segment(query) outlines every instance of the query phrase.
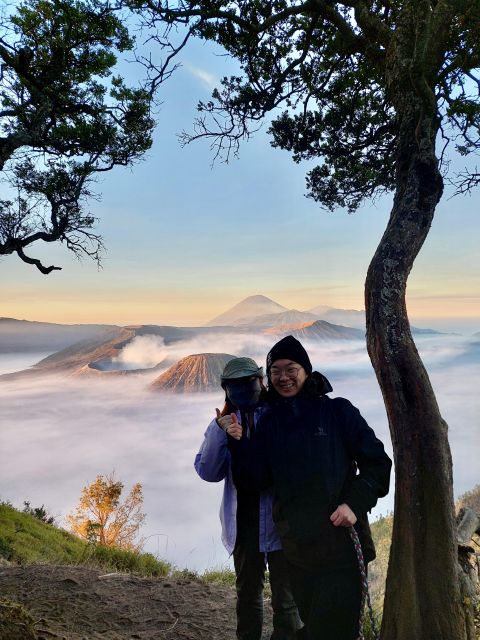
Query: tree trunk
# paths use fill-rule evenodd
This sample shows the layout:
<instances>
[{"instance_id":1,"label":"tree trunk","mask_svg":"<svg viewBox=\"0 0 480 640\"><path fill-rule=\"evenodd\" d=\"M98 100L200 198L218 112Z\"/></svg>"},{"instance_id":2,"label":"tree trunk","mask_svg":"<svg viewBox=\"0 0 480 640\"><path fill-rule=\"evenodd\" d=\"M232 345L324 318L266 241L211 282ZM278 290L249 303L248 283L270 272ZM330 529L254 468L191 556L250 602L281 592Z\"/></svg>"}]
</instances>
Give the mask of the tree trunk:
<instances>
[{"instance_id":1,"label":"tree trunk","mask_svg":"<svg viewBox=\"0 0 480 640\"><path fill-rule=\"evenodd\" d=\"M389 223L369 268L366 283L367 344L370 357L384 398L393 445L395 469L395 513L381 634L383 640L464 640L466 636L464 615L460 597L454 512L451 456L447 434L447 425L441 416L432 387L411 335L405 300L407 278L431 225L436 205L442 195L443 184L435 155L436 120L434 116L426 116L414 98L410 97L411 110L401 118L397 165L397 188Z\"/></svg>"}]
</instances>

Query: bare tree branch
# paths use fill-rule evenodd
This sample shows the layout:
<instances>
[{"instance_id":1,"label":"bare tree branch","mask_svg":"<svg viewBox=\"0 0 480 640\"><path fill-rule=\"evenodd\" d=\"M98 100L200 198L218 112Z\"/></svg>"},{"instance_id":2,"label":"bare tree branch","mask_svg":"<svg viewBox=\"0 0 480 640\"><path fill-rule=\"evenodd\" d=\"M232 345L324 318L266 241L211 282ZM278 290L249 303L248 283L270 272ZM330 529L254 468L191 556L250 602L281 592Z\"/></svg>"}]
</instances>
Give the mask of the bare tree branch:
<instances>
[{"instance_id":1,"label":"bare tree branch","mask_svg":"<svg viewBox=\"0 0 480 640\"><path fill-rule=\"evenodd\" d=\"M40 260L29 257L25 254L21 248L18 248L16 251L17 255L25 262L32 265L35 265L40 272L44 274L48 274L55 270L61 270L61 267L52 266L46 267L42 264Z\"/></svg>"}]
</instances>

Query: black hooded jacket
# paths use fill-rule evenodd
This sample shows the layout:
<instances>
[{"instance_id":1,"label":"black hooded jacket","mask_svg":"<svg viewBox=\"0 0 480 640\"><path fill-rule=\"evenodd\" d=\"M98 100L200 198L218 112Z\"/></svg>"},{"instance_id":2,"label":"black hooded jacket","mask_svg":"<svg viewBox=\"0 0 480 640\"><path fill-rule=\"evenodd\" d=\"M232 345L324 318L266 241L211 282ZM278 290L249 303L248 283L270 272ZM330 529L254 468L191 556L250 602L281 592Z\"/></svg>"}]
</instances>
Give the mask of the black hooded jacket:
<instances>
[{"instance_id":1,"label":"black hooded jacket","mask_svg":"<svg viewBox=\"0 0 480 640\"><path fill-rule=\"evenodd\" d=\"M346 567L356 565L356 557L347 527L334 527L329 517L341 503L347 503L357 517L356 528L361 541L366 562L376 557L366 513L375 506L377 499L388 493L391 464L382 444L354 406L344 398L331 399L324 394L332 389L327 379L316 373L312 391L312 383L306 384L298 396L286 399L274 393L259 421L255 441L230 439L233 478L237 487L262 489L274 485L274 518L286 556L292 562L310 570L322 568Z\"/></svg>"}]
</instances>

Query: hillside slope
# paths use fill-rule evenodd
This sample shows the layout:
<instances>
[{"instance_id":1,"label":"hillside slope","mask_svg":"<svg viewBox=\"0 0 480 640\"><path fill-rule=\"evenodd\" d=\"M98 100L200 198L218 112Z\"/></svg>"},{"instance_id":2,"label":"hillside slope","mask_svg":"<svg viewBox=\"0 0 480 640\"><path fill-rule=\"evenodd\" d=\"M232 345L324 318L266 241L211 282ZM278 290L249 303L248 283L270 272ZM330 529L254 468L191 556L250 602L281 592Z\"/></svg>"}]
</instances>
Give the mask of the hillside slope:
<instances>
[{"instance_id":1,"label":"hillside slope","mask_svg":"<svg viewBox=\"0 0 480 640\"><path fill-rule=\"evenodd\" d=\"M225 640L235 636L235 593L232 587L209 583L188 572L171 573L169 566L150 555L95 547L52 525L48 525L27 514L0 503L0 640L130 640L134 639L151 640L179 638L186 640ZM271 616L267 615L266 635L271 633ZM147 558L142 569L142 556ZM131 573L141 570L142 575Z\"/></svg>"},{"instance_id":2,"label":"hillside slope","mask_svg":"<svg viewBox=\"0 0 480 640\"><path fill-rule=\"evenodd\" d=\"M32 351L43 352L54 352L80 341L107 334L115 325L88 324L80 324L70 325L22 320L0 317L0 353L20 353Z\"/></svg>"}]
</instances>

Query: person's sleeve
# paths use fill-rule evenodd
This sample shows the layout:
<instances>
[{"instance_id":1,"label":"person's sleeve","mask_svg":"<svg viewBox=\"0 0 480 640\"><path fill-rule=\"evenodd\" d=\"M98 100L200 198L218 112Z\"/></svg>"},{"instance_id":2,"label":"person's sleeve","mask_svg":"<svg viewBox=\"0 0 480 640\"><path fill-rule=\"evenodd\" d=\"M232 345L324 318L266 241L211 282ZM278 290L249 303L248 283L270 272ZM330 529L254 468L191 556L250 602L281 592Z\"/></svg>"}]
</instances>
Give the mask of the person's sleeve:
<instances>
[{"instance_id":1,"label":"person's sleeve","mask_svg":"<svg viewBox=\"0 0 480 640\"><path fill-rule=\"evenodd\" d=\"M267 430L260 417L256 425L254 438L250 439L244 436L239 441L227 435L228 440L228 444L231 456L232 474L235 485L238 489L244 489L248 491L262 491L268 488L272 485L272 480L268 456L268 447Z\"/></svg>"},{"instance_id":2,"label":"person's sleeve","mask_svg":"<svg viewBox=\"0 0 480 640\"><path fill-rule=\"evenodd\" d=\"M370 511L376 504L378 499L388 494L392 462L386 453L383 445L357 409L347 399L338 398L333 401L337 406L338 414L345 444L358 469L358 473L351 480L342 495L342 501L349 505L356 515Z\"/></svg>"},{"instance_id":3,"label":"person's sleeve","mask_svg":"<svg viewBox=\"0 0 480 640\"><path fill-rule=\"evenodd\" d=\"M197 474L204 480L211 482L217 482L225 478L228 472L228 468L230 463L230 455L227 442L227 435L218 425L215 419L209 425L205 433L203 442L195 458L194 465Z\"/></svg>"}]
</instances>

